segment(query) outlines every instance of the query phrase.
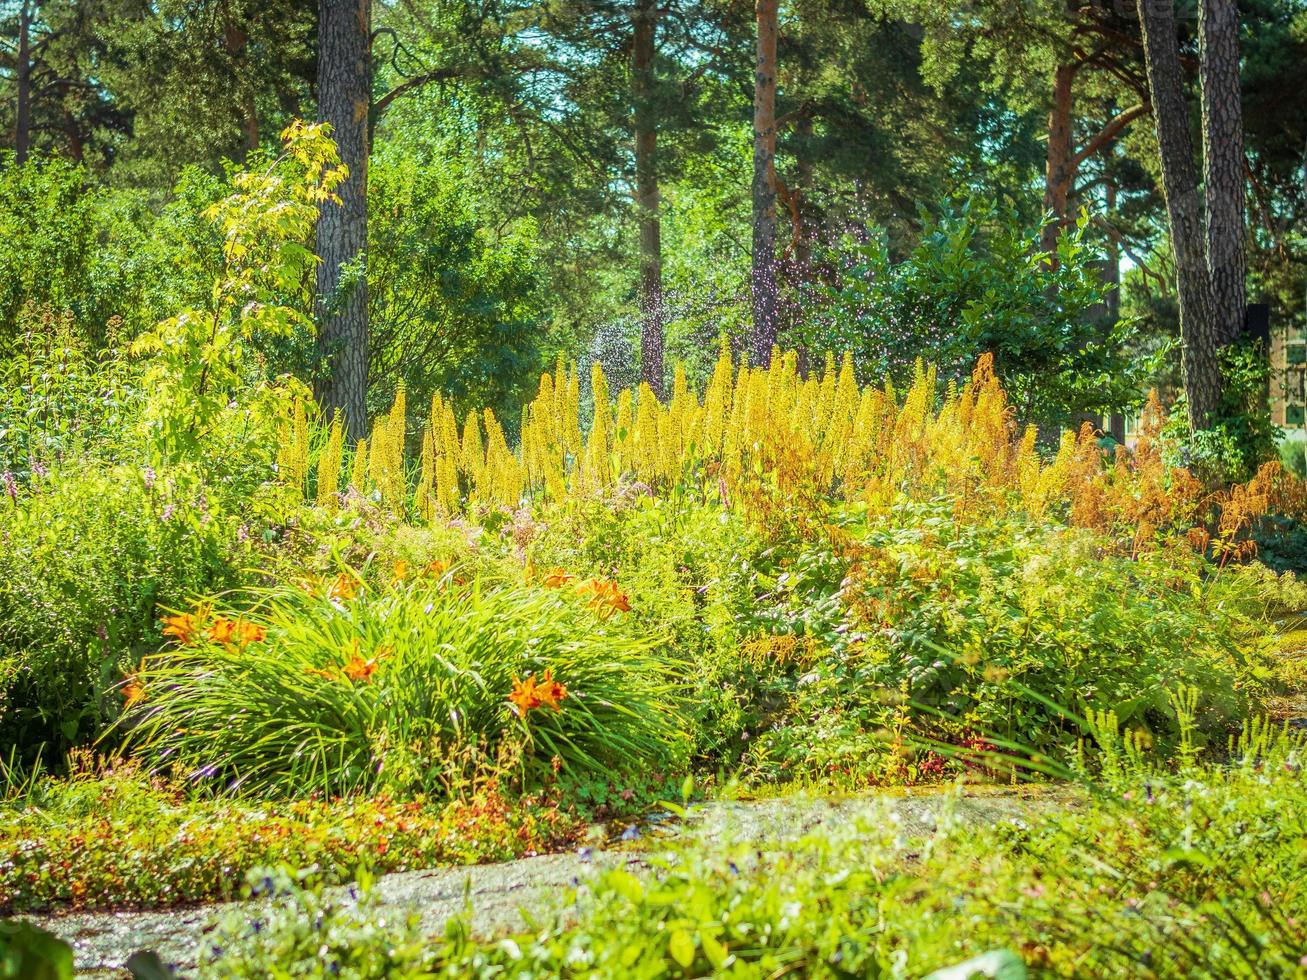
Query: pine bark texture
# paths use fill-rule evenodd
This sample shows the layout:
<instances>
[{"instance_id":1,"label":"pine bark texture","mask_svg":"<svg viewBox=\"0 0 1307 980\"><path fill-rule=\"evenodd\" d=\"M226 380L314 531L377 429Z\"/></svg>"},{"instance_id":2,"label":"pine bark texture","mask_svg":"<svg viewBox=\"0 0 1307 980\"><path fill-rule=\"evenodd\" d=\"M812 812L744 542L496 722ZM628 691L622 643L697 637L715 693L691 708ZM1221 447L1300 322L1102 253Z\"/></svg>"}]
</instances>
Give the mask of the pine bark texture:
<instances>
[{"instance_id":1,"label":"pine bark texture","mask_svg":"<svg viewBox=\"0 0 1307 980\"><path fill-rule=\"evenodd\" d=\"M1182 374L1188 402L1189 422L1194 429L1205 428L1215 416L1220 396L1221 381L1217 353L1217 335L1212 315L1211 285L1207 269L1204 221L1184 95L1173 5L1170 0L1137 0L1149 84L1162 165L1163 191L1167 207L1171 239L1176 261L1182 348Z\"/></svg>"},{"instance_id":2,"label":"pine bark texture","mask_svg":"<svg viewBox=\"0 0 1307 980\"><path fill-rule=\"evenodd\" d=\"M767 365L778 336L778 306L776 243L776 196L774 180L774 165L776 142L776 82L778 15L778 0L756 0L757 44L754 107L754 145L752 195L753 224L751 281L753 326L750 348L754 365Z\"/></svg>"},{"instance_id":3,"label":"pine bark texture","mask_svg":"<svg viewBox=\"0 0 1307 980\"><path fill-rule=\"evenodd\" d=\"M1239 18L1236 0L1201 0L1199 7L1199 28L1204 176L1207 210L1207 260L1213 293L1213 315L1219 344L1228 344L1238 339L1244 327L1246 298L1245 205L1244 158L1238 29Z\"/></svg>"},{"instance_id":4,"label":"pine bark texture","mask_svg":"<svg viewBox=\"0 0 1307 980\"><path fill-rule=\"evenodd\" d=\"M316 389L319 405L330 415L339 409L348 436L355 440L365 437L368 346L367 287L361 264L367 245L367 192L368 124L371 95L370 0L321 0L319 7L319 37L317 86L320 119L330 124L342 162L350 169L338 192L342 203L323 205L317 225L316 244L321 261L318 267L315 310L318 326L318 347L324 370ZM344 267L351 270L348 282L342 283Z\"/></svg>"},{"instance_id":5,"label":"pine bark texture","mask_svg":"<svg viewBox=\"0 0 1307 980\"><path fill-rule=\"evenodd\" d=\"M1077 69L1077 65L1058 65L1054 73L1053 96L1048 117L1048 139L1046 153L1046 174L1044 200L1044 209L1053 219L1043 229L1041 247L1056 259L1056 244L1067 217L1073 172L1073 159L1074 149L1072 123L1073 107L1073 84Z\"/></svg>"},{"instance_id":6,"label":"pine bark texture","mask_svg":"<svg viewBox=\"0 0 1307 980\"><path fill-rule=\"evenodd\" d=\"M21 6L19 14L19 31L16 76L15 157L16 163L20 165L26 162L30 146L31 108L31 46L30 42L32 14L29 4L25 2Z\"/></svg>"},{"instance_id":7,"label":"pine bark texture","mask_svg":"<svg viewBox=\"0 0 1307 980\"><path fill-rule=\"evenodd\" d=\"M658 13L652 0L639 0L632 14L633 25L631 77L634 114L634 146L636 177L636 205L639 240L639 273L638 298L641 321L641 377L661 399L664 394L664 318L661 265L660 195L657 171L657 136L653 95L653 64Z\"/></svg>"}]
</instances>

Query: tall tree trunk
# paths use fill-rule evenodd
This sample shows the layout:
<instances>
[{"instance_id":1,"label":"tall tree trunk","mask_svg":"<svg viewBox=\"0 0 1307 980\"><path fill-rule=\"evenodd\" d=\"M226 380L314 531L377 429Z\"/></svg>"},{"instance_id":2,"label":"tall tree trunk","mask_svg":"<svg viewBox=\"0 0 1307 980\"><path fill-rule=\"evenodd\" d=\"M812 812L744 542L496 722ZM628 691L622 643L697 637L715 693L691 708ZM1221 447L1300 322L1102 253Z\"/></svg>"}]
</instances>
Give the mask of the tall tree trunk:
<instances>
[{"instance_id":1,"label":"tall tree trunk","mask_svg":"<svg viewBox=\"0 0 1307 980\"><path fill-rule=\"evenodd\" d=\"M1121 245L1115 237L1108 237L1108 272L1107 281L1109 288L1106 299L1108 329L1114 328L1120 319L1121 279ZM1119 444L1125 444L1125 418L1120 412L1111 412L1108 421L1108 434ZM1117 198L1117 191L1114 183L1110 182L1106 186L1105 207L1108 217L1115 213Z\"/></svg>"},{"instance_id":2,"label":"tall tree trunk","mask_svg":"<svg viewBox=\"0 0 1307 980\"><path fill-rule=\"evenodd\" d=\"M253 90L246 92L244 98L243 117L242 121L246 153L257 150L260 145L260 134L258 112Z\"/></svg>"},{"instance_id":3,"label":"tall tree trunk","mask_svg":"<svg viewBox=\"0 0 1307 980\"><path fill-rule=\"evenodd\" d=\"M800 204L811 190L813 178L813 168L807 143L811 140L813 133L813 122L811 116L805 113L799 116L795 124L796 135L804 146L804 152L797 162L798 179L796 191ZM801 209L797 226L795 230L794 257L801 281L806 281L810 274L812 262L812 241L811 228L807 227L810 223L805 220Z\"/></svg>"},{"instance_id":4,"label":"tall tree trunk","mask_svg":"<svg viewBox=\"0 0 1307 980\"><path fill-rule=\"evenodd\" d=\"M29 154L31 115L31 63L30 40L32 13L29 3L25 2L20 6L18 50L16 74L15 158L18 165L25 163Z\"/></svg>"},{"instance_id":5,"label":"tall tree trunk","mask_svg":"<svg viewBox=\"0 0 1307 980\"><path fill-rule=\"evenodd\" d=\"M636 179L636 204L640 254L638 295L641 320L641 377L661 399L664 393L664 317L661 272L660 199L657 169L657 138L653 97L653 63L658 12L652 0L638 0L634 12L631 76L634 113L634 144Z\"/></svg>"},{"instance_id":6,"label":"tall tree trunk","mask_svg":"<svg viewBox=\"0 0 1307 980\"><path fill-rule=\"evenodd\" d=\"M233 15L229 4L224 2L221 7L222 24L224 44L231 64L248 69L247 47L248 43L248 31ZM238 84L245 88L241 99L241 125L246 153L259 148L259 124L253 82L247 78L237 78Z\"/></svg>"},{"instance_id":7,"label":"tall tree trunk","mask_svg":"<svg viewBox=\"0 0 1307 980\"><path fill-rule=\"evenodd\" d=\"M1244 151L1241 103L1238 8L1235 0L1201 0L1199 7L1199 26L1204 172L1207 212L1207 260L1213 293L1213 315L1219 343L1227 344L1237 340L1244 327L1246 300L1245 206Z\"/></svg>"},{"instance_id":8,"label":"tall tree trunk","mask_svg":"<svg viewBox=\"0 0 1307 980\"><path fill-rule=\"evenodd\" d=\"M1056 263L1056 245L1067 218L1071 185L1074 173L1073 108L1073 84L1078 65L1058 65L1054 72L1053 97L1048 116L1044 210L1052 219L1042 232L1041 250L1051 254Z\"/></svg>"},{"instance_id":9,"label":"tall tree trunk","mask_svg":"<svg viewBox=\"0 0 1307 980\"><path fill-rule=\"evenodd\" d=\"M1176 261L1182 347L1182 375L1187 397L1190 426L1195 429L1206 428L1214 419L1220 396L1221 380L1217 355L1217 335L1212 316L1211 286L1206 262L1205 231L1183 88L1172 0L1138 0L1137 4L1145 53L1145 59L1162 165L1163 191L1167 206L1170 234Z\"/></svg>"},{"instance_id":10,"label":"tall tree trunk","mask_svg":"<svg viewBox=\"0 0 1307 980\"><path fill-rule=\"evenodd\" d=\"M779 0L756 0L757 44L754 105L754 144L752 194L753 225L751 290L752 294L753 330L750 346L753 364L766 366L778 336L778 296L776 266L776 196L774 180L774 163L776 143L776 118L775 113L778 17Z\"/></svg>"},{"instance_id":11,"label":"tall tree trunk","mask_svg":"<svg viewBox=\"0 0 1307 980\"><path fill-rule=\"evenodd\" d=\"M354 440L365 436L368 350L367 292L364 262L367 243L367 203L368 121L371 97L370 0L320 0L317 87L320 119L330 124L342 160L350 173L339 189L341 204L324 204L317 224L316 243L321 262L318 267L315 309L318 326L318 348L324 370L316 386L318 402L328 414L340 410L348 436ZM348 266L348 281L342 282L342 270Z\"/></svg>"}]
</instances>

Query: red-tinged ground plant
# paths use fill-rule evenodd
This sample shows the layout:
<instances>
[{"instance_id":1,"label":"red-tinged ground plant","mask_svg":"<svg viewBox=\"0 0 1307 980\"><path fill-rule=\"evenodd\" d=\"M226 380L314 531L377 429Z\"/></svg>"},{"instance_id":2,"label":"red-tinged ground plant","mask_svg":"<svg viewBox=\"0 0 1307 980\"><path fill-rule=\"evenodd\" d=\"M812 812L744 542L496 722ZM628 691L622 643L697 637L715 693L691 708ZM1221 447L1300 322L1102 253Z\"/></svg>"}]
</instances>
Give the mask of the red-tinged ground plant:
<instances>
[{"instance_id":1,"label":"red-tinged ground plant","mask_svg":"<svg viewBox=\"0 0 1307 980\"><path fill-rule=\"evenodd\" d=\"M23 793L0 802L0 912L7 914L55 910L147 908L238 897L245 872L261 866L315 867L326 882L348 882L362 866L385 872L506 860L570 844L581 828L578 817L549 800L527 797L507 798L493 781L474 786L463 799L449 802L424 798L403 801L382 797L343 799L311 798L281 803L193 799L186 786L146 775L135 763L108 767L94 763L86 753L76 753L67 778L32 782Z\"/></svg>"},{"instance_id":2,"label":"red-tinged ground plant","mask_svg":"<svg viewBox=\"0 0 1307 980\"><path fill-rule=\"evenodd\" d=\"M174 643L144 661L131 677L132 704L120 724L127 747L156 771L169 771L202 788L277 796L365 792L442 793L470 772L505 769L506 778L531 786L553 776L556 765L574 775L614 773L675 764L682 752L682 726L677 715L677 669L653 641L632 635L615 610L612 587L601 589L602 607L571 591L459 583L455 569L373 586L349 571L311 591L291 586L248 596L252 607L237 611L212 603L169 618ZM242 622L241 642L222 642Z\"/></svg>"}]
</instances>

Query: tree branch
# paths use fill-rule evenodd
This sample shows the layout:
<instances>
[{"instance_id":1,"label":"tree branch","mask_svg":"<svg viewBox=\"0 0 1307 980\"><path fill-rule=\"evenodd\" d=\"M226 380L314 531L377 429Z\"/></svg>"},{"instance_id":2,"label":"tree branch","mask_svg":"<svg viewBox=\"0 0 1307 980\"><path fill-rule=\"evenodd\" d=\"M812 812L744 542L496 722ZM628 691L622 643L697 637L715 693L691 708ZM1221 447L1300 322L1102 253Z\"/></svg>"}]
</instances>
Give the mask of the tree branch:
<instances>
[{"instance_id":1,"label":"tree branch","mask_svg":"<svg viewBox=\"0 0 1307 980\"><path fill-rule=\"evenodd\" d=\"M473 74L471 70L463 68L444 68L430 71L411 77L395 87L374 102L372 109L374 117L380 117L395 99L433 82L445 81L461 77L467 77Z\"/></svg>"},{"instance_id":2,"label":"tree branch","mask_svg":"<svg viewBox=\"0 0 1307 980\"><path fill-rule=\"evenodd\" d=\"M1073 174L1082 163L1105 148L1135 119L1151 110L1151 106L1146 103L1141 103L1119 113L1112 119L1077 152L1070 161L1069 169Z\"/></svg>"},{"instance_id":3,"label":"tree branch","mask_svg":"<svg viewBox=\"0 0 1307 980\"><path fill-rule=\"evenodd\" d=\"M1122 232L1100 215L1095 215L1091 220L1094 225L1104 230L1110 239L1117 244L1146 277L1156 280L1164 294L1169 293L1169 284L1164 276L1151 269L1138 254L1133 251Z\"/></svg>"}]
</instances>

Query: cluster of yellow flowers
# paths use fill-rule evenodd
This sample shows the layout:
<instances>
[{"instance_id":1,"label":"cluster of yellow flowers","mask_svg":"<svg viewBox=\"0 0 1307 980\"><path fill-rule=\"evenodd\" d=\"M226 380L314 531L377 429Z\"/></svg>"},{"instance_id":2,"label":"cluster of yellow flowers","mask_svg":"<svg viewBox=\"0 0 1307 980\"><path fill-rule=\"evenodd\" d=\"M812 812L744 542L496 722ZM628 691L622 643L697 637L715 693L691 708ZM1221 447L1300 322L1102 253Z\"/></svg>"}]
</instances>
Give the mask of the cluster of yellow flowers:
<instances>
[{"instance_id":1,"label":"cluster of yellow flowers","mask_svg":"<svg viewBox=\"0 0 1307 980\"><path fill-rule=\"evenodd\" d=\"M437 394L422 430L420 464L411 475L404 466L406 400L401 388L391 409L356 448L347 487L374 495L396 513L415 512L427 520L480 507L514 509L527 502L596 493L625 479L641 482L657 492L687 481L726 504L759 515L819 512L821 500L859 501L875 512L906 495L948 494L961 516L987 502L1014 499L1035 517L1056 506L1081 526L1149 535L1156 527L1191 527L1211 502L1189 473L1164 464L1157 435L1165 418L1155 397L1150 401L1137 450L1108 458L1090 427L1064 434L1055 456L1045 463L1037 452L1035 427L1019 428L989 355L982 356L969 382L940 390L934 370L920 365L908 390L858 385L851 357L827 358L822 372L801 374L797 353L775 353L768 368L737 367L725 343L701 397L689 388L683 368L676 367L670 397L663 403L645 383L612 396L600 365L591 366L592 423L583 430L580 372L560 361L555 371L542 376L536 398L523 408L518 447L510 448L500 422L489 409L468 413L460 429L453 404ZM338 422L319 438L315 500L330 507L337 501L345 454ZM298 407L283 440L285 479L307 494L309 485L308 426Z\"/></svg>"}]
</instances>

